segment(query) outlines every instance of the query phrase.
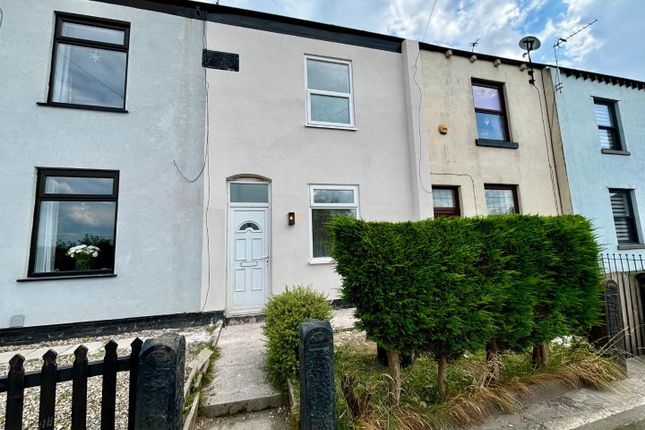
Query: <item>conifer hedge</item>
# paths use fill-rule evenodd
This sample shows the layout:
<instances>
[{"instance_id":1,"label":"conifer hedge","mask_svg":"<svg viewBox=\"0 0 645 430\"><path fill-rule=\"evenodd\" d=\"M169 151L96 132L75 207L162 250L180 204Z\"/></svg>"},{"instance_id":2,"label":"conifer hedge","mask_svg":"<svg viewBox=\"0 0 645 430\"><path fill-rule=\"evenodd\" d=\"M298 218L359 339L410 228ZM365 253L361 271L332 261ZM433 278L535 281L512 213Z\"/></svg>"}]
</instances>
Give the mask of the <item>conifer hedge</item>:
<instances>
[{"instance_id":1,"label":"conifer hedge","mask_svg":"<svg viewBox=\"0 0 645 430\"><path fill-rule=\"evenodd\" d=\"M439 362L439 385L442 390L442 366L445 375L446 363L467 351L494 345L499 349L519 350L551 340L555 337L583 332L596 323L601 309L599 253L589 221L578 215L548 217L525 215L511 215L480 218L442 218L403 223L370 222L344 217L333 217L329 226L333 240L332 255L336 262L336 270L343 277L342 298L356 307L356 315L368 338L390 351L431 353Z\"/></svg>"}]
</instances>

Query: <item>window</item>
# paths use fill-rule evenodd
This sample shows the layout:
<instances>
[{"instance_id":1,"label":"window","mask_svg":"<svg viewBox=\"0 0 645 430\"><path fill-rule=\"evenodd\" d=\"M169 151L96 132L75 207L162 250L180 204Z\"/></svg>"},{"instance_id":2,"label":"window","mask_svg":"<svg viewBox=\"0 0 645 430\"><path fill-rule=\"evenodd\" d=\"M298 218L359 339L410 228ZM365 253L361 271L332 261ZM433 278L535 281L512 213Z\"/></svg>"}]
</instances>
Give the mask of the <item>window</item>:
<instances>
[{"instance_id":1,"label":"window","mask_svg":"<svg viewBox=\"0 0 645 430\"><path fill-rule=\"evenodd\" d=\"M601 144L602 149L615 150L623 150L621 143L617 123L615 108L615 102L596 100L594 102L596 119L597 123L599 139Z\"/></svg>"},{"instance_id":2,"label":"window","mask_svg":"<svg viewBox=\"0 0 645 430\"><path fill-rule=\"evenodd\" d=\"M489 215L498 215L519 213L519 208L517 192L517 187L513 185L485 185L485 193L486 203Z\"/></svg>"},{"instance_id":3,"label":"window","mask_svg":"<svg viewBox=\"0 0 645 430\"><path fill-rule=\"evenodd\" d=\"M29 276L44 276L114 273L116 218L119 174L115 171L103 171L52 169L40 169L38 173L37 190L30 262Z\"/></svg>"},{"instance_id":4,"label":"window","mask_svg":"<svg viewBox=\"0 0 645 430\"><path fill-rule=\"evenodd\" d=\"M311 256L313 260L324 261L331 261L330 254L331 243L327 227L327 223L332 216L343 215L345 216L358 217L358 186L351 186L311 185L310 190L311 234Z\"/></svg>"},{"instance_id":5,"label":"window","mask_svg":"<svg viewBox=\"0 0 645 430\"><path fill-rule=\"evenodd\" d=\"M268 203L269 201L268 183L242 183L232 182L230 185L230 203Z\"/></svg>"},{"instance_id":6,"label":"window","mask_svg":"<svg viewBox=\"0 0 645 430\"><path fill-rule=\"evenodd\" d=\"M125 110L126 75L129 39L129 24L125 23L65 14L57 14L53 50L48 103L80 107L85 106L107 109Z\"/></svg>"},{"instance_id":7,"label":"window","mask_svg":"<svg viewBox=\"0 0 645 430\"><path fill-rule=\"evenodd\" d=\"M354 124L353 112L352 79L351 63L347 61L333 60L315 57L305 57L306 69L307 124L318 125L352 128Z\"/></svg>"},{"instance_id":8,"label":"window","mask_svg":"<svg viewBox=\"0 0 645 430\"><path fill-rule=\"evenodd\" d=\"M446 216L460 216L460 211L458 193L458 187L453 187L433 186L432 189L434 213L435 217Z\"/></svg>"},{"instance_id":9,"label":"window","mask_svg":"<svg viewBox=\"0 0 645 430\"><path fill-rule=\"evenodd\" d=\"M636 228L632 198L632 194L630 190L620 189L609 189L610 198L617 238L619 244L634 244L639 243L638 233Z\"/></svg>"},{"instance_id":10,"label":"window","mask_svg":"<svg viewBox=\"0 0 645 430\"><path fill-rule=\"evenodd\" d=\"M478 139L504 141L509 141L509 136L503 94L502 85L496 85L477 83L473 82L472 88L476 117L478 135Z\"/></svg>"}]
</instances>

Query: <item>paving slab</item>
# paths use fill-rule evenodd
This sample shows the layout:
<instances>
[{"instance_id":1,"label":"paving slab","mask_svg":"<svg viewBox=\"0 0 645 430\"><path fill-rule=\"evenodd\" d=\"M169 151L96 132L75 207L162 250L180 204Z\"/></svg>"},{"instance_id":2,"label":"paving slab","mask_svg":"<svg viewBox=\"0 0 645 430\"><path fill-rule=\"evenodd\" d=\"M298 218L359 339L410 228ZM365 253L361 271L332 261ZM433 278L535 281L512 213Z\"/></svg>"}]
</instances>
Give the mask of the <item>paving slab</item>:
<instances>
[{"instance_id":1,"label":"paving slab","mask_svg":"<svg viewBox=\"0 0 645 430\"><path fill-rule=\"evenodd\" d=\"M635 357L627 360L628 378L613 384L612 390L606 391L601 391L589 389L579 389L560 396L539 402L533 402L516 414L512 415L501 415L493 418L477 428L481 430L515 429L528 430L586 430L599 429L608 430L632 428L633 423L637 422L640 427L645 419L645 357ZM615 418L621 415L623 419Z\"/></svg>"},{"instance_id":2,"label":"paving slab","mask_svg":"<svg viewBox=\"0 0 645 430\"><path fill-rule=\"evenodd\" d=\"M346 309L339 309L333 311L333 316L330 322L332 327L334 331L343 331L353 329L355 328L356 319L354 315L355 308L348 308Z\"/></svg>"},{"instance_id":3,"label":"paving slab","mask_svg":"<svg viewBox=\"0 0 645 430\"><path fill-rule=\"evenodd\" d=\"M25 355L22 355L25 357L25 361L36 360L42 359L43 355L51 348L48 347L42 347L31 351Z\"/></svg>"},{"instance_id":4,"label":"paving slab","mask_svg":"<svg viewBox=\"0 0 645 430\"><path fill-rule=\"evenodd\" d=\"M9 351L0 353L0 364L7 364L16 354L20 354L24 357L29 354L36 350L37 349L24 349L26 350L13 351Z\"/></svg>"},{"instance_id":5,"label":"paving slab","mask_svg":"<svg viewBox=\"0 0 645 430\"><path fill-rule=\"evenodd\" d=\"M289 429L289 425L287 408L280 408L278 409L270 409L257 412L243 413L232 416L213 418L198 418L195 429L200 430L285 430Z\"/></svg>"},{"instance_id":6,"label":"paving slab","mask_svg":"<svg viewBox=\"0 0 645 430\"><path fill-rule=\"evenodd\" d=\"M249 411L257 411L273 407L278 407L286 404L287 400L286 394L275 389L266 379L265 361L266 351L266 341L262 331L263 323L254 323L250 324L230 325L222 329L217 346L220 352L220 356L214 365L214 377L210 384L203 389L203 401L199 416L215 417Z\"/></svg>"}]
</instances>

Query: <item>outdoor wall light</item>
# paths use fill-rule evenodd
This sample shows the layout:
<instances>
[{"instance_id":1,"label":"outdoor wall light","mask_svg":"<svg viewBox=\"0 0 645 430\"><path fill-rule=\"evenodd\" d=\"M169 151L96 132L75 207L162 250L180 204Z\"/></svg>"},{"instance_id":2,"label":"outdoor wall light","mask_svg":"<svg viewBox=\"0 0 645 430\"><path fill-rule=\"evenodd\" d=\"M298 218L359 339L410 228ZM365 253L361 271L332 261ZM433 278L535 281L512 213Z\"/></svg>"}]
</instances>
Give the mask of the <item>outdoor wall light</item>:
<instances>
[{"instance_id":1,"label":"outdoor wall light","mask_svg":"<svg viewBox=\"0 0 645 430\"><path fill-rule=\"evenodd\" d=\"M295 225L295 212L288 212L288 225L291 226Z\"/></svg>"}]
</instances>

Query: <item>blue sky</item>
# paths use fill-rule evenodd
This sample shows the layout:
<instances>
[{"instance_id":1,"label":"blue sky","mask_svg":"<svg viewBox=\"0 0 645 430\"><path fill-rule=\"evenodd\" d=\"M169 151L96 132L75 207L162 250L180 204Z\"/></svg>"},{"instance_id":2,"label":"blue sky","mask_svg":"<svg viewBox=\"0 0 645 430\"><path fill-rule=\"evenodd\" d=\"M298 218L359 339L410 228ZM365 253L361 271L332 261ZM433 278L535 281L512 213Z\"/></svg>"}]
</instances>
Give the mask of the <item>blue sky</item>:
<instances>
[{"instance_id":1,"label":"blue sky","mask_svg":"<svg viewBox=\"0 0 645 430\"><path fill-rule=\"evenodd\" d=\"M645 80L645 16L645 1L641 0L438 0L424 42L471 50L469 43L480 40L475 51L519 59L522 53L517 44L521 37L529 34L539 36L543 47L533 55L535 61L553 63L554 55L552 47L558 37L565 37L595 19L599 19L594 25L572 38L558 50L558 57L562 65L641 80ZM220 4L272 13L421 40L428 21L434 0L221 0Z\"/></svg>"}]
</instances>

